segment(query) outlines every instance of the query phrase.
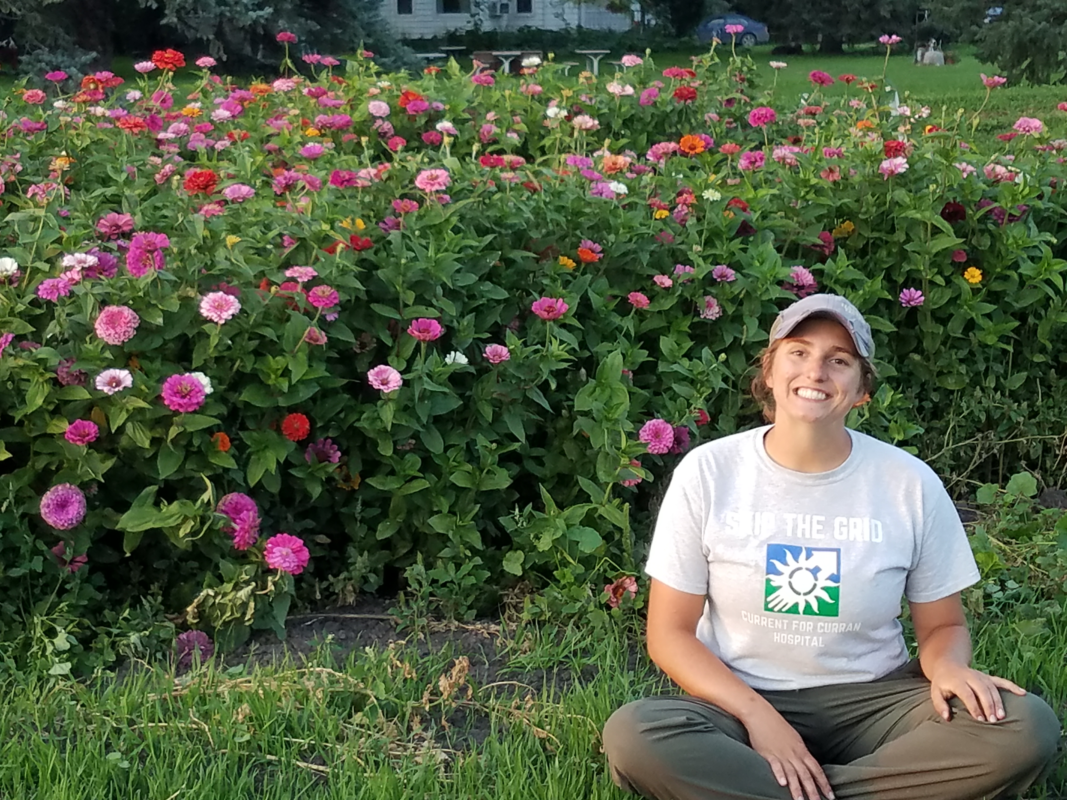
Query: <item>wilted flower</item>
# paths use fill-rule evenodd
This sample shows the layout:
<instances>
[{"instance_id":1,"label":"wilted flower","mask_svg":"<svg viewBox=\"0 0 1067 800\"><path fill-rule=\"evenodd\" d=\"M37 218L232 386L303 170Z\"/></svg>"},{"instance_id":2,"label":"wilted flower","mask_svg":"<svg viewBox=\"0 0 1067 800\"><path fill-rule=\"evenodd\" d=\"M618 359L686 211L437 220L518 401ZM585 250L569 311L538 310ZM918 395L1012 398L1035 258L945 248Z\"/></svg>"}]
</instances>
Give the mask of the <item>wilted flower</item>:
<instances>
[{"instance_id":1,"label":"wilted flower","mask_svg":"<svg viewBox=\"0 0 1067 800\"><path fill-rule=\"evenodd\" d=\"M308 446L305 452L305 460L309 463L338 463L341 455L339 448L334 444L330 438L321 438Z\"/></svg>"},{"instance_id":2,"label":"wilted flower","mask_svg":"<svg viewBox=\"0 0 1067 800\"><path fill-rule=\"evenodd\" d=\"M211 639L206 633L196 630L190 630L182 633L177 636L174 643L174 655L177 666L181 669L187 669L196 662L204 663L214 655L214 645Z\"/></svg>"},{"instance_id":3,"label":"wilted flower","mask_svg":"<svg viewBox=\"0 0 1067 800\"><path fill-rule=\"evenodd\" d=\"M631 598L636 597L638 586L636 578L632 576L624 576L609 584L604 587L604 593L608 595L606 603L612 608L617 608L624 597L629 594Z\"/></svg>"}]
</instances>

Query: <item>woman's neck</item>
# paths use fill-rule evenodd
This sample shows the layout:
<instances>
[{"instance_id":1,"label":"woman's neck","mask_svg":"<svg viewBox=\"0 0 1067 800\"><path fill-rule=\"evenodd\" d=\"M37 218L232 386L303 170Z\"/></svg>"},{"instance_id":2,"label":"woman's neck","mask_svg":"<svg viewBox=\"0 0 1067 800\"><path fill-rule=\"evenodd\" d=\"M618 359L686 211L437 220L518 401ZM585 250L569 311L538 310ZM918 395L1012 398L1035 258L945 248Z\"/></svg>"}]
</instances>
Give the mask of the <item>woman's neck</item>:
<instances>
[{"instance_id":1,"label":"woman's neck","mask_svg":"<svg viewBox=\"0 0 1067 800\"><path fill-rule=\"evenodd\" d=\"M843 426L835 426L831 428L783 423L775 423L764 436L764 448L770 458L781 466L794 471L806 473L828 472L840 466L848 459L852 448L851 436Z\"/></svg>"}]
</instances>

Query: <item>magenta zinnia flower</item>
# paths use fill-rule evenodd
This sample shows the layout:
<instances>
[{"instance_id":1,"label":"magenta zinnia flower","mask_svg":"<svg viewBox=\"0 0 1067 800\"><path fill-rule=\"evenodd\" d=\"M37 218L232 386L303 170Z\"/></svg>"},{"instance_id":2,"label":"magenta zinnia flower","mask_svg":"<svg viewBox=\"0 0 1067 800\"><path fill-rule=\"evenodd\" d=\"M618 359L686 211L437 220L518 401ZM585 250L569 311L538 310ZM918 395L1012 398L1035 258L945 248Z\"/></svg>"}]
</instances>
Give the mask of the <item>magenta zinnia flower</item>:
<instances>
[{"instance_id":1,"label":"magenta zinnia flower","mask_svg":"<svg viewBox=\"0 0 1067 800\"><path fill-rule=\"evenodd\" d=\"M305 460L309 463L338 463L341 455L339 448L334 444L330 438L321 438L308 446L305 452Z\"/></svg>"},{"instance_id":2,"label":"magenta zinnia flower","mask_svg":"<svg viewBox=\"0 0 1067 800\"><path fill-rule=\"evenodd\" d=\"M654 454L666 454L671 448L674 441L674 429L669 423L662 419L656 418L645 423L639 431L639 440L647 445L648 452Z\"/></svg>"},{"instance_id":3,"label":"magenta zinnia flower","mask_svg":"<svg viewBox=\"0 0 1067 800\"><path fill-rule=\"evenodd\" d=\"M14 337L14 333L5 333L2 335L0 335L0 357L2 357L4 351L10 344Z\"/></svg>"},{"instance_id":4,"label":"magenta zinnia flower","mask_svg":"<svg viewBox=\"0 0 1067 800\"><path fill-rule=\"evenodd\" d=\"M327 309L339 304L339 293L329 285L322 284L315 287L308 292L307 297L312 306L319 309Z\"/></svg>"},{"instance_id":5,"label":"magenta zinnia flower","mask_svg":"<svg viewBox=\"0 0 1067 800\"><path fill-rule=\"evenodd\" d=\"M302 539L285 533L279 533L267 540L264 551L264 556L267 566L272 569L277 569L293 575L300 574L309 562L309 552Z\"/></svg>"},{"instance_id":6,"label":"magenta zinnia flower","mask_svg":"<svg viewBox=\"0 0 1067 800\"><path fill-rule=\"evenodd\" d=\"M135 334L140 322L139 316L131 309L125 306L118 305L102 308L94 324L94 329L98 337L110 345L120 345L130 340Z\"/></svg>"},{"instance_id":7,"label":"magenta zinnia flower","mask_svg":"<svg viewBox=\"0 0 1067 800\"><path fill-rule=\"evenodd\" d=\"M174 653L178 668L189 668L197 658L202 664L212 657L215 649L212 640L206 633L196 630L190 630L182 633L176 637L174 644Z\"/></svg>"},{"instance_id":8,"label":"magenta zinnia flower","mask_svg":"<svg viewBox=\"0 0 1067 800\"><path fill-rule=\"evenodd\" d=\"M229 493L221 498L215 510L229 519L229 524L222 525L222 531L232 536L235 549L240 550L245 550L252 546L258 538L260 522L257 506L252 498L242 493Z\"/></svg>"},{"instance_id":9,"label":"magenta zinnia flower","mask_svg":"<svg viewBox=\"0 0 1067 800\"><path fill-rule=\"evenodd\" d=\"M164 402L170 410L180 413L188 413L197 411L203 404L206 397L206 393L203 385L197 377L191 373L173 375L167 378L162 387L161 395Z\"/></svg>"},{"instance_id":10,"label":"magenta zinnia flower","mask_svg":"<svg viewBox=\"0 0 1067 800\"><path fill-rule=\"evenodd\" d=\"M830 86L836 81L826 72L819 70L814 70L809 73L809 80L813 83L820 86Z\"/></svg>"},{"instance_id":11,"label":"magenta zinnia flower","mask_svg":"<svg viewBox=\"0 0 1067 800\"><path fill-rule=\"evenodd\" d=\"M380 365L368 371L367 375L368 381L372 387L383 392L389 392L397 390L401 387L403 382L401 374L397 370L390 366L386 365Z\"/></svg>"},{"instance_id":12,"label":"magenta zinnia flower","mask_svg":"<svg viewBox=\"0 0 1067 800\"><path fill-rule=\"evenodd\" d=\"M769 124L774 123L777 119L775 109L768 107L762 106L753 109L748 116L749 124L754 127L762 128Z\"/></svg>"},{"instance_id":13,"label":"magenta zinnia flower","mask_svg":"<svg viewBox=\"0 0 1067 800\"><path fill-rule=\"evenodd\" d=\"M41 282L38 286L36 292L39 297L53 302L57 302L59 297L69 295L72 288L70 282L62 278L50 278Z\"/></svg>"},{"instance_id":14,"label":"magenta zinnia flower","mask_svg":"<svg viewBox=\"0 0 1067 800\"><path fill-rule=\"evenodd\" d=\"M561 299L547 297L543 297L532 304L531 309L537 316L544 320L549 321L559 319L568 311L569 307L567 303Z\"/></svg>"},{"instance_id":15,"label":"magenta zinnia flower","mask_svg":"<svg viewBox=\"0 0 1067 800\"><path fill-rule=\"evenodd\" d=\"M65 439L69 442L76 445L86 445L94 441L98 438L99 430L98 426L90 420L76 420L68 425L68 427L64 434Z\"/></svg>"},{"instance_id":16,"label":"magenta zinnia flower","mask_svg":"<svg viewBox=\"0 0 1067 800\"><path fill-rule=\"evenodd\" d=\"M906 288L900 293L899 300L900 304L905 308L912 307L917 307L923 304L925 299L923 294L920 290L913 288Z\"/></svg>"},{"instance_id":17,"label":"magenta zinnia flower","mask_svg":"<svg viewBox=\"0 0 1067 800\"><path fill-rule=\"evenodd\" d=\"M68 530L74 528L84 519L86 512L86 501L83 493L78 487L65 483L50 488L42 497L40 503L40 513L46 523L59 530Z\"/></svg>"},{"instance_id":18,"label":"magenta zinnia flower","mask_svg":"<svg viewBox=\"0 0 1067 800\"><path fill-rule=\"evenodd\" d=\"M407 333L416 339L423 342L433 341L439 338L443 333L443 329L439 322L433 319L425 318L414 319L407 330Z\"/></svg>"},{"instance_id":19,"label":"magenta zinnia flower","mask_svg":"<svg viewBox=\"0 0 1067 800\"><path fill-rule=\"evenodd\" d=\"M235 297L223 292L219 291L209 293L202 298L199 308L200 313L204 318L221 325L234 317L241 309L240 301Z\"/></svg>"}]
</instances>

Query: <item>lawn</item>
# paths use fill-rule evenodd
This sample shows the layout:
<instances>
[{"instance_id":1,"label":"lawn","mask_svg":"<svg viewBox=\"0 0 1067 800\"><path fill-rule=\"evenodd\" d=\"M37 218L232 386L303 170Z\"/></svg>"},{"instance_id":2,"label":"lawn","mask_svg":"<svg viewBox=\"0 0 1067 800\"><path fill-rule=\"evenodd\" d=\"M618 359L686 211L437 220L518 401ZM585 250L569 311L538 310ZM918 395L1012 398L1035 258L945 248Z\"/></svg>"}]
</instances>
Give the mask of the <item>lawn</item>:
<instances>
[{"instance_id":1,"label":"lawn","mask_svg":"<svg viewBox=\"0 0 1067 800\"><path fill-rule=\"evenodd\" d=\"M308 627L294 619L291 656L269 642L238 661L181 675L136 664L119 680L108 678L87 685L34 682L0 687L6 700L0 709L0 795L8 800L35 797L75 800L105 797L182 798L285 798L495 800L622 799L606 775L599 730L614 708L629 700L670 689L644 654L636 619L615 621L609 628L431 624L410 620L401 632L382 620L320 619ZM975 634L977 664L1043 694L1062 713L1067 696L1066 629L1058 620L1046 631L1024 635L1013 621L981 624ZM1066 776L1061 768L1044 788L1030 791L1028 798L1062 797Z\"/></svg>"}]
</instances>

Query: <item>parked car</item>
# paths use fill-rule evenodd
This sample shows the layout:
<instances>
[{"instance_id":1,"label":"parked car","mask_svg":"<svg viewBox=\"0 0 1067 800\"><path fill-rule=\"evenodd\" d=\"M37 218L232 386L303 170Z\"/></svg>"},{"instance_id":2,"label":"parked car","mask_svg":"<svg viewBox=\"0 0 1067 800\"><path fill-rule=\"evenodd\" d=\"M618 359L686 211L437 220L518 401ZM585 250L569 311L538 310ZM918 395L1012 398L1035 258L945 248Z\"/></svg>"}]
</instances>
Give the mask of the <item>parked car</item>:
<instances>
[{"instance_id":1,"label":"parked car","mask_svg":"<svg viewBox=\"0 0 1067 800\"><path fill-rule=\"evenodd\" d=\"M730 42L730 35L725 32L726 25L740 25L745 28L737 37L738 43L747 48L758 43L765 43L769 41L769 30L765 24L742 15L734 14L728 14L705 19L696 29L696 36L700 42L706 44L711 42L712 38L717 38L723 42Z\"/></svg>"}]
</instances>

